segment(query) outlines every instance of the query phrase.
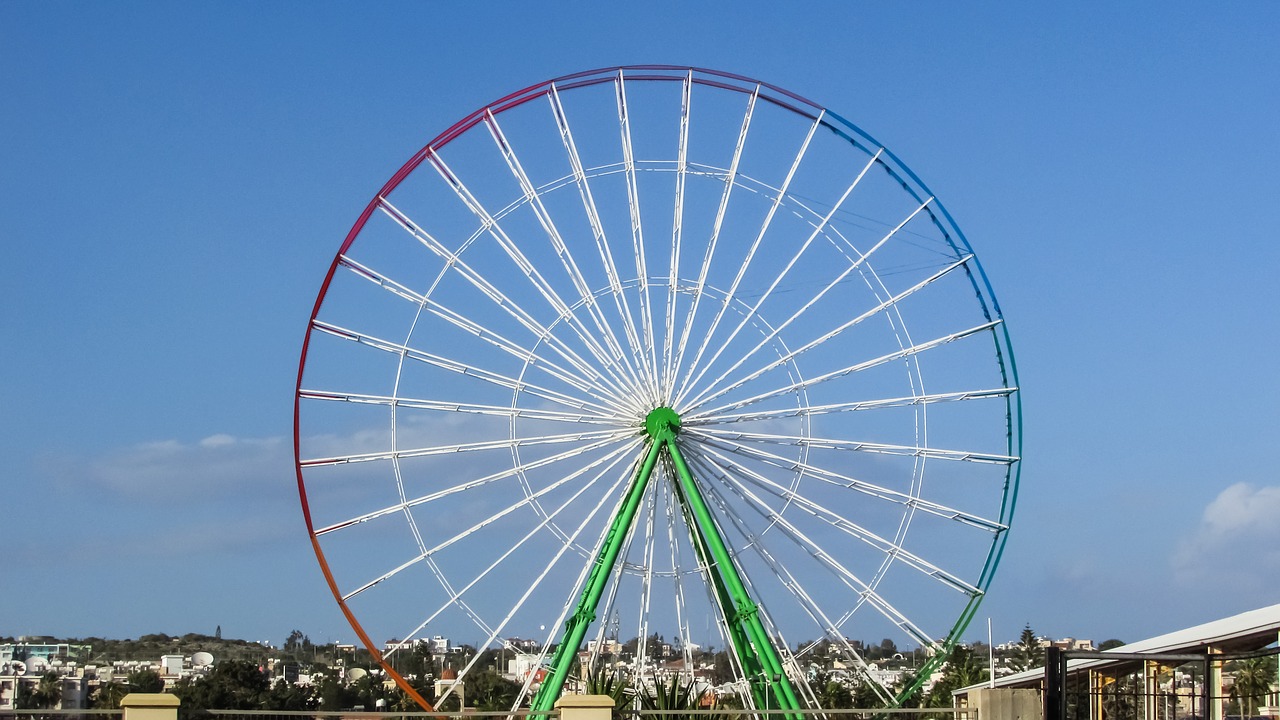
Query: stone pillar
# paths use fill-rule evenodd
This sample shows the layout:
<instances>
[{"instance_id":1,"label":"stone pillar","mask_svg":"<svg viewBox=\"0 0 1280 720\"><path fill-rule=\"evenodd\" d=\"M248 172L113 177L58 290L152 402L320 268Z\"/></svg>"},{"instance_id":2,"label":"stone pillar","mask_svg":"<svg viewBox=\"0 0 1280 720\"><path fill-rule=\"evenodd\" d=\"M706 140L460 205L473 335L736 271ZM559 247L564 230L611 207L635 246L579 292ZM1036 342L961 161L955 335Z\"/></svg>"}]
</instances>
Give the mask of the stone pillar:
<instances>
[{"instance_id":1,"label":"stone pillar","mask_svg":"<svg viewBox=\"0 0 1280 720\"><path fill-rule=\"evenodd\" d=\"M1205 716L1210 720L1223 720L1224 714L1222 669L1222 660L1212 657L1221 653L1220 649L1213 647L1208 647L1205 652L1209 657L1205 680L1207 705L1205 709Z\"/></svg>"},{"instance_id":2,"label":"stone pillar","mask_svg":"<svg viewBox=\"0 0 1280 720\"><path fill-rule=\"evenodd\" d=\"M560 720L610 720L615 705L611 697L604 695L563 695L555 704L555 708L561 712Z\"/></svg>"},{"instance_id":3,"label":"stone pillar","mask_svg":"<svg viewBox=\"0 0 1280 720\"><path fill-rule=\"evenodd\" d=\"M1158 661L1144 660L1143 664L1144 720L1156 720L1159 706L1159 676L1160 666Z\"/></svg>"},{"instance_id":4,"label":"stone pillar","mask_svg":"<svg viewBox=\"0 0 1280 720\"><path fill-rule=\"evenodd\" d=\"M1043 700L1039 691L1032 689L994 688L982 688L969 691L969 705L977 711L976 716L979 720L1040 720L1043 716Z\"/></svg>"},{"instance_id":5,"label":"stone pillar","mask_svg":"<svg viewBox=\"0 0 1280 720\"><path fill-rule=\"evenodd\" d=\"M180 701L177 696L165 693L134 693L125 694L120 703L124 713L124 720L176 720Z\"/></svg>"}]
</instances>

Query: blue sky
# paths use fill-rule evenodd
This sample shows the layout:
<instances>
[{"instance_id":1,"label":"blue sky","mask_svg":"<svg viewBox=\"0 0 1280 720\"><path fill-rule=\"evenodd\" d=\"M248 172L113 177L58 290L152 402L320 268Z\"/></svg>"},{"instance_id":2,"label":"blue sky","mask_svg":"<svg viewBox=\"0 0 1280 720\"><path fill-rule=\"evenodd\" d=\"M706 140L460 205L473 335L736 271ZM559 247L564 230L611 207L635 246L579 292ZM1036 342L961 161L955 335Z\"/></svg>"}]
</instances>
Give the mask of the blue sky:
<instances>
[{"instance_id":1,"label":"blue sky","mask_svg":"<svg viewBox=\"0 0 1280 720\"><path fill-rule=\"evenodd\" d=\"M1178 2L1151 9L1094 3L1048 6L838 3L538 4L96 4L0 2L0 226L7 261L0 287L0 367L7 382L0 414L0 479L7 532L0 560L0 635L112 636L199 632L279 642L295 627L319 640L352 639L316 568L299 512L289 443L294 375L307 316L332 255L369 198L412 152L464 114L513 90L577 70L631 63L691 64L765 79L827 106L884 142L942 198L979 253L1005 311L1020 368L1025 418L1023 484L1009 549L979 617L992 616L997 638L1014 638L1025 622L1050 635L1131 640L1273 603L1280 560L1280 479L1270 458L1280 421L1280 384L1272 371L1280 298L1271 270L1280 264L1274 208L1280 190L1278 6L1259 2L1213 8Z\"/></svg>"}]
</instances>

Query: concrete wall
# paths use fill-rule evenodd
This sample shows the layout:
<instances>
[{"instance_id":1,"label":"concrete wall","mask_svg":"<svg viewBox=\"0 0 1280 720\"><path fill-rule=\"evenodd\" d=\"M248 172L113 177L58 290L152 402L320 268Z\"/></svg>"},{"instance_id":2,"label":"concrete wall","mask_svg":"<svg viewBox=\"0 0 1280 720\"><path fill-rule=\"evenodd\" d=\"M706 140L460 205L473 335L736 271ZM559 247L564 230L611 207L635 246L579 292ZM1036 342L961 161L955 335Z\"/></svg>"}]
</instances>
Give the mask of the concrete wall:
<instances>
[{"instance_id":1,"label":"concrete wall","mask_svg":"<svg viewBox=\"0 0 1280 720\"><path fill-rule=\"evenodd\" d=\"M983 688L971 691L968 695L968 706L977 710L978 720L1043 720L1043 701L1039 691L1030 689L996 688Z\"/></svg>"}]
</instances>

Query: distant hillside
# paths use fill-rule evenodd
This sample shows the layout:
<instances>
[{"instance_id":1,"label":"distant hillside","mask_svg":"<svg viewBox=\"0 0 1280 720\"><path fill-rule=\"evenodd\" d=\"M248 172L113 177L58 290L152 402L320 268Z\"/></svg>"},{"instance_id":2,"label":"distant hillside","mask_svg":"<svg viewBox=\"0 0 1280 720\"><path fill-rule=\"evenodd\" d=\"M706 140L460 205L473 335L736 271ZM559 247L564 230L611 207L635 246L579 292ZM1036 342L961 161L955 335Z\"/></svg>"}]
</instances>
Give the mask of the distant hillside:
<instances>
[{"instance_id":1,"label":"distant hillside","mask_svg":"<svg viewBox=\"0 0 1280 720\"><path fill-rule=\"evenodd\" d=\"M146 634L137 639L109 639L96 637L74 638L26 637L25 642L35 643L89 645L92 649L90 657L81 663L104 663L135 660L158 661L165 654L180 654L186 656L202 651L212 654L216 660L244 660L259 661L280 656L279 651L258 643L244 640L219 638L201 634L190 633L180 636L171 636L164 634ZM3 638L0 642L17 642L12 638Z\"/></svg>"}]
</instances>

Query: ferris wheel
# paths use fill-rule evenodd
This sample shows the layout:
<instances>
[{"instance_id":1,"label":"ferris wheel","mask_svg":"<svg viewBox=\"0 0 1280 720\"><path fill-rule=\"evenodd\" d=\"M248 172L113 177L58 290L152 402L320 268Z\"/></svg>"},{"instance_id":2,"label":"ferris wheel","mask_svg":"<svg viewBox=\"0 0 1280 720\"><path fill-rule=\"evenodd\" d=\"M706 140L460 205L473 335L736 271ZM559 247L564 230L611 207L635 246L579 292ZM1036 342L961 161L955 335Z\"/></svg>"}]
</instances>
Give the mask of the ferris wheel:
<instances>
[{"instance_id":1,"label":"ferris wheel","mask_svg":"<svg viewBox=\"0 0 1280 720\"><path fill-rule=\"evenodd\" d=\"M317 297L303 346L295 404L296 475L307 528L328 585L357 635L409 695L432 707L395 668L394 655L439 634L484 650L521 637L537 648L515 704L548 709L580 664L622 663L637 681L692 665L698 650L726 650L742 700L748 707L820 708L824 701L806 682L817 656L840 658L889 702L916 688L888 686L869 672L863 641L890 638L940 662L975 614L1002 553L1016 498L1021 437L1016 369L1002 313L972 249L941 203L888 149L833 112L768 83L704 69L644 65L583 72L528 87L469 114L422 148L377 192L341 245ZM618 639L635 638L635 651L618 660ZM476 654L458 673L483 672Z\"/></svg>"}]
</instances>

